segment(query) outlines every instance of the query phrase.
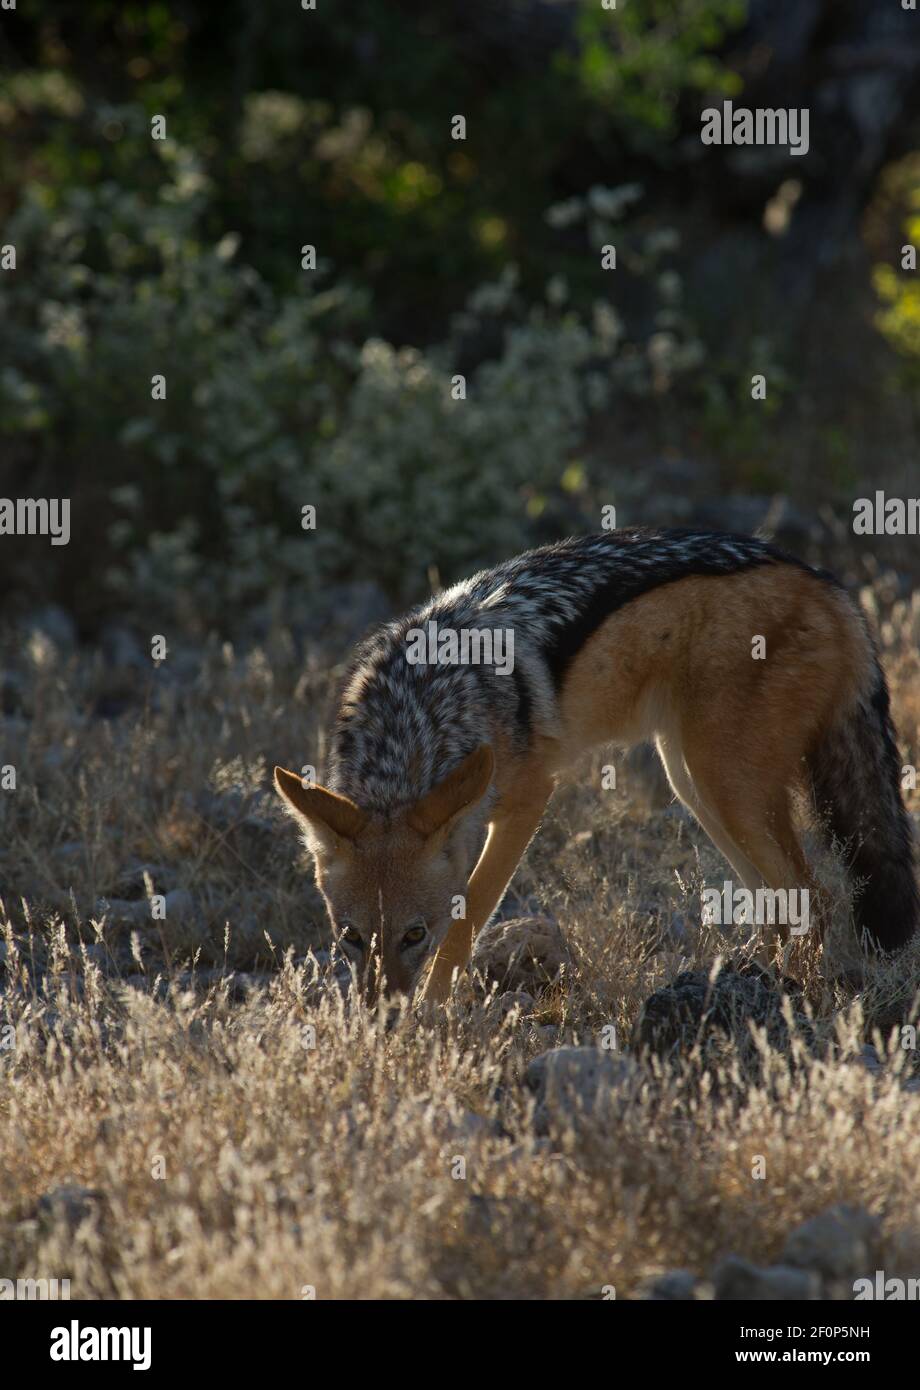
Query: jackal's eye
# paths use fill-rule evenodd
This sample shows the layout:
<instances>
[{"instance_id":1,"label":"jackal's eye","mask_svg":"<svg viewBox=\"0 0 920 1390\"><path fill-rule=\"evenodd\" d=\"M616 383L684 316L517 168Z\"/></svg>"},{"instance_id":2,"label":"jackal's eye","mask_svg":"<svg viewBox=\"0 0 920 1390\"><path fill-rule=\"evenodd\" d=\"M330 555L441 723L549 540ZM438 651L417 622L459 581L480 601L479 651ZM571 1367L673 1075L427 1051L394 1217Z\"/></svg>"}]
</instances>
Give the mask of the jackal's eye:
<instances>
[{"instance_id":1,"label":"jackal's eye","mask_svg":"<svg viewBox=\"0 0 920 1390\"><path fill-rule=\"evenodd\" d=\"M362 937L355 927L350 924L346 924L341 930L340 939L347 944L356 947L360 949L363 945Z\"/></svg>"},{"instance_id":2,"label":"jackal's eye","mask_svg":"<svg viewBox=\"0 0 920 1390\"><path fill-rule=\"evenodd\" d=\"M409 928L404 935L401 943L402 947L408 947L416 945L422 942L427 935L427 927L422 923L418 923Z\"/></svg>"}]
</instances>

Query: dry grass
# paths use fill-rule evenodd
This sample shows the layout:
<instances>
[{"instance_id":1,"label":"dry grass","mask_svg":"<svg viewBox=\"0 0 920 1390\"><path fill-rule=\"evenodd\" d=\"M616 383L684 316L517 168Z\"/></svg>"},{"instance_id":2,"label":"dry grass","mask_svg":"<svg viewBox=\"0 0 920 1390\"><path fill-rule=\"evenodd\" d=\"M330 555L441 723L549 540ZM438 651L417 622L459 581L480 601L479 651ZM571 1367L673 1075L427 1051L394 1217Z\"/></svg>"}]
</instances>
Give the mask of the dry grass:
<instances>
[{"instance_id":1,"label":"dry grass","mask_svg":"<svg viewBox=\"0 0 920 1390\"><path fill-rule=\"evenodd\" d=\"M645 1061L641 1091L619 1114L538 1140L523 1072L530 1058L554 1043L594 1043L611 1022L627 1047L644 1000L682 971L740 959L743 947L699 922L698 887L726 876L720 857L679 809L662 803L633 763L621 764L618 791L599 795L593 774L563 790L514 887L559 918L576 965L528 1014L506 1010L477 983L467 984L435 1024L406 1014L389 1030L322 984L329 967L308 954L325 943L325 927L296 838L266 789L272 761L298 766L314 751L331 673L304 665L284 632L244 656L215 645L185 664L172 657L149 678L10 633L3 649L7 716L0 726L0 763L17 766L18 789L0 793L0 872L5 969L0 978L0 1277L70 1277L73 1297L299 1298L307 1285L321 1298L598 1297L604 1284L629 1298L659 1271L682 1266L704 1275L728 1252L769 1264L794 1225L840 1200L863 1205L882 1218L876 1268L913 1278L920 1267L920 1095L902 1088L919 1056L897 1045L896 1023L917 1019L920 947L870 977L855 1000L813 959L798 961L819 1044L777 1052L756 1040L757 1068L733 1044L689 1049L678 1065ZM886 615L886 655L905 749L916 749L920 700L915 610ZM876 1075L852 1059L871 1037L887 1057ZM65 1183L91 1190L69 1206L40 1199ZM148 893L167 893L166 920L151 921ZM751 1177L757 1155L766 1159L766 1178Z\"/></svg>"}]
</instances>

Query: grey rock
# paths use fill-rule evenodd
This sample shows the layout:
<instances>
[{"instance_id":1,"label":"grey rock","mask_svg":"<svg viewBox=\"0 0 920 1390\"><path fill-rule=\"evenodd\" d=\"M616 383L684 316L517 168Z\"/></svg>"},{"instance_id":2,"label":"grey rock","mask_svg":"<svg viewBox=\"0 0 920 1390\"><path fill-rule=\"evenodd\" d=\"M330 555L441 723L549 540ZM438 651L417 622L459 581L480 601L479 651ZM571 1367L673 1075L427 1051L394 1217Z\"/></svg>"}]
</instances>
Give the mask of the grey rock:
<instances>
[{"instance_id":1,"label":"grey rock","mask_svg":"<svg viewBox=\"0 0 920 1390\"><path fill-rule=\"evenodd\" d=\"M98 919L105 916L109 922L123 922L138 924L148 921L151 913L146 899L129 900L103 897L96 901L93 915Z\"/></svg>"},{"instance_id":2,"label":"grey rock","mask_svg":"<svg viewBox=\"0 0 920 1390\"><path fill-rule=\"evenodd\" d=\"M692 1272L682 1269L676 1269L660 1275L649 1284L644 1292L643 1297L650 1301L695 1301L702 1282Z\"/></svg>"},{"instance_id":3,"label":"grey rock","mask_svg":"<svg viewBox=\"0 0 920 1390\"><path fill-rule=\"evenodd\" d=\"M544 1052L530 1062L525 1073L525 1084L535 1095L537 1104L534 1116L534 1131L544 1136L557 1127L580 1126L586 1119L605 1125L613 1124L635 1098L641 1083L641 1073L634 1059L626 1055L591 1047L564 1046Z\"/></svg>"},{"instance_id":4,"label":"grey rock","mask_svg":"<svg viewBox=\"0 0 920 1390\"><path fill-rule=\"evenodd\" d=\"M855 1057L850 1059L853 1064L861 1066L873 1074L878 1075L884 1073L884 1067L878 1055L877 1048L866 1043Z\"/></svg>"},{"instance_id":5,"label":"grey rock","mask_svg":"<svg viewBox=\"0 0 920 1390\"><path fill-rule=\"evenodd\" d=\"M730 1256L720 1262L713 1272L714 1296L716 1300L769 1301L810 1301L821 1297L821 1280L813 1272L783 1265L760 1268L738 1257Z\"/></svg>"},{"instance_id":6,"label":"grey rock","mask_svg":"<svg viewBox=\"0 0 920 1390\"><path fill-rule=\"evenodd\" d=\"M516 991L508 991L499 996L497 1002L502 1014L506 1015L516 1008L526 1015L533 1007L535 1002L533 996L525 991L520 990Z\"/></svg>"},{"instance_id":7,"label":"grey rock","mask_svg":"<svg viewBox=\"0 0 920 1390\"><path fill-rule=\"evenodd\" d=\"M880 1221L862 1208L841 1204L828 1209L803 1224L790 1234L784 1246L782 1257L784 1263L803 1269L815 1270L828 1279L853 1279L864 1273L870 1266L873 1248L878 1238Z\"/></svg>"},{"instance_id":8,"label":"grey rock","mask_svg":"<svg viewBox=\"0 0 920 1390\"><path fill-rule=\"evenodd\" d=\"M149 924L155 921L152 915L151 904L147 896L136 899L102 898L98 900L95 909L95 914L98 918L104 914L110 922L119 921L139 925ZM176 921L191 916L195 913L195 901L190 893L183 889L176 889L164 894L163 910L166 917L155 920Z\"/></svg>"},{"instance_id":9,"label":"grey rock","mask_svg":"<svg viewBox=\"0 0 920 1390\"><path fill-rule=\"evenodd\" d=\"M777 1049L786 1049L790 1043L789 1030L784 1013L784 997L792 997L794 1017L801 1034L810 1041L814 1032L803 1014L795 1009L801 987L794 981L778 981L762 967L752 964L739 970L723 969L713 982L707 971L683 972L668 986L650 996L644 1005L636 1030L636 1045L662 1055L687 1051L706 1034L719 1034L747 1048L750 1044L750 1022L765 1027L769 1044Z\"/></svg>"},{"instance_id":10,"label":"grey rock","mask_svg":"<svg viewBox=\"0 0 920 1390\"><path fill-rule=\"evenodd\" d=\"M505 895L493 920L509 921L521 918L539 918L555 921L553 914L545 909L535 894L521 895L510 891Z\"/></svg>"},{"instance_id":11,"label":"grey rock","mask_svg":"<svg viewBox=\"0 0 920 1390\"><path fill-rule=\"evenodd\" d=\"M174 887L177 875L176 870L169 866L135 859L130 861L120 870L114 885L120 896L125 895L138 896L146 894L145 874L152 881L154 892L162 893Z\"/></svg>"},{"instance_id":12,"label":"grey rock","mask_svg":"<svg viewBox=\"0 0 920 1390\"><path fill-rule=\"evenodd\" d=\"M183 889L175 889L164 894L164 903L165 921L178 920L193 916L195 912L195 901L191 893ZM147 905L149 916L149 903Z\"/></svg>"},{"instance_id":13,"label":"grey rock","mask_svg":"<svg viewBox=\"0 0 920 1390\"><path fill-rule=\"evenodd\" d=\"M571 964L571 957L563 935L555 922L545 917L529 917L493 922L479 933L472 952L472 966L482 974L488 982L497 984L502 991L522 991L535 995L559 977L561 971Z\"/></svg>"}]
</instances>

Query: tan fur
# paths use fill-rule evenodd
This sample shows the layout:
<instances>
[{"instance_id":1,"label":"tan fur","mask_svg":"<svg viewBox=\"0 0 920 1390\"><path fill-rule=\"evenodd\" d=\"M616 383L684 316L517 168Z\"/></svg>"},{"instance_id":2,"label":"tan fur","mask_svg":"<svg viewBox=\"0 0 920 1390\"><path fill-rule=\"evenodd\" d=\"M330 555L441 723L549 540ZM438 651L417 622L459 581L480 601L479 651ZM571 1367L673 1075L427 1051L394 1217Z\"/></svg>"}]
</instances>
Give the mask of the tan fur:
<instances>
[{"instance_id":1,"label":"tan fur","mask_svg":"<svg viewBox=\"0 0 920 1390\"><path fill-rule=\"evenodd\" d=\"M747 888L816 888L793 827L789 797L800 779L807 750L840 705L853 698L873 657L860 621L842 593L792 565L718 577L689 577L659 588L625 605L603 623L575 656L560 694L558 728L533 740L526 754L514 754L511 740L493 731L491 749L481 747L416 805L386 819L369 815L321 788L304 791L295 775L276 770L279 789L314 836L318 881L333 914L380 923L376 956L367 942L367 997L374 998L382 975L389 990L412 988L418 966L405 944L407 925L416 917L437 923L439 946L424 993L431 1002L446 999L454 972L466 967L475 934L495 911L552 795L558 775L597 745L655 740L676 795L691 810ZM466 917L451 921L447 907L459 872L472 855L471 843L442 832L464 818L484 795L494 774L495 793L484 846L466 885ZM765 660L752 658L752 640L765 639Z\"/></svg>"},{"instance_id":2,"label":"tan fur","mask_svg":"<svg viewBox=\"0 0 920 1390\"><path fill-rule=\"evenodd\" d=\"M470 922L457 924L440 950L425 996L432 1000L445 998L452 972L467 962L473 933L492 912L509 882L508 863L523 851L541 817L557 772L572 765L590 748L607 743L627 746L650 738L655 740L675 793L693 813L747 888L808 888L820 919L820 894L803 855L791 819L790 794L799 782L805 750L838 705L850 698L871 659L871 648L857 617L842 594L792 567L748 572L731 578L693 577L651 592L607 618L573 661L562 693L559 741L545 741L518 781L509 780L485 852L470 881L476 909ZM765 660L752 659L753 637L765 638Z\"/></svg>"}]
</instances>

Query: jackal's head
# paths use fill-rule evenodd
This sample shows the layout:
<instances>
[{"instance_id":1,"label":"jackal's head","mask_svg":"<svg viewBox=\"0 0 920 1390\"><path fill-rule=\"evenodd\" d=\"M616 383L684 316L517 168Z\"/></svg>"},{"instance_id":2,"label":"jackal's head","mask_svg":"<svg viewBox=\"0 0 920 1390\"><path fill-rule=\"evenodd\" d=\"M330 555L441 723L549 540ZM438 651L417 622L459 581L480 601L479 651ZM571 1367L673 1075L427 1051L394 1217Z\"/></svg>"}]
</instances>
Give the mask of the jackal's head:
<instances>
[{"instance_id":1,"label":"jackal's head","mask_svg":"<svg viewBox=\"0 0 920 1390\"><path fill-rule=\"evenodd\" d=\"M275 783L288 808L301 824L307 844L315 857L317 882L326 903L337 943L356 968L368 1003L375 1002L379 994L409 994L455 920L458 897L465 894L467 881L480 847L485 796L490 786L494 767L492 749L485 744L472 753L417 803L388 814L366 810L349 798L320 786L304 787L300 777L276 766Z\"/></svg>"}]
</instances>

